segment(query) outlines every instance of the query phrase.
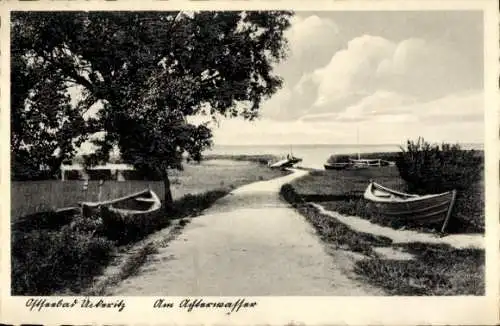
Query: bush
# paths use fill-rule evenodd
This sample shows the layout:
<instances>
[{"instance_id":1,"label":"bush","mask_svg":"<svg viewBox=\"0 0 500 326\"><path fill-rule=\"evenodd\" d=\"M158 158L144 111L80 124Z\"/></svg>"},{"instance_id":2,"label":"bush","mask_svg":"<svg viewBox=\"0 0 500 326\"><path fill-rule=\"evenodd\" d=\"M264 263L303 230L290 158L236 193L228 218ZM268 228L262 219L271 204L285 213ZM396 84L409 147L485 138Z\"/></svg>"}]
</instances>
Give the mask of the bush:
<instances>
[{"instance_id":1,"label":"bush","mask_svg":"<svg viewBox=\"0 0 500 326\"><path fill-rule=\"evenodd\" d=\"M397 166L401 176L406 182L408 187L408 191L419 194L428 194L439 193L455 189L459 191L468 191L481 177L482 158L473 150L466 151L461 149L459 145L452 145L444 143L440 146L425 142L423 138L419 138L416 142L408 140L406 149L403 148L397 160Z\"/></svg>"},{"instance_id":2,"label":"bush","mask_svg":"<svg viewBox=\"0 0 500 326\"><path fill-rule=\"evenodd\" d=\"M291 184L284 184L280 189L280 194L283 199L288 202L292 204L296 204L304 202L303 201L302 197L298 194L297 193L294 188Z\"/></svg>"},{"instance_id":3,"label":"bush","mask_svg":"<svg viewBox=\"0 0 500 326\"><path fill-rule=\"evenodd\" d=\"M453 216L448 227L448 232L453 233L483 233L485 229L485 209L484 193L483 189L478 189L483 186L480 182L473 187L466 191L459 192L453 210Z\"/></svg>"},{"instance_id":4,"label":"bush","mask_svg":"<svg viewBox=\"0 0 500 326\"><path fill-rule=\"evenodd\" d=\"M18 231L29 232L35 230L45 229L52 230L58 230L63 226L70 223L73 218L77 215L77 211L66 211L62 212L50 211L46 211L27 215L20 218L13 223L12 228Z\"/></svg>"},{"instance_id":5,"label":"bush","mask_svg":"<svg viewBox=\"0 0 500 326\"><path fill-rule=\"evenodd\" d=\"M178 200L177 199L174 203L175 208L173 214L173 218L183 218L189 216L198 215L204 210L210 207L214 202L223 197L229 193L229 191L225 189L217 189L198 194L187 194Z\"/></svg>"},{"instance_id":6,"label":"bush","mask_svg":"<svg viewBox=\"0 0 500 326\"><path fill-rule=\"evenodd\" d=\"M116 241L117 245L125 245L139 240L156 231L169 225L170 221L165 215L163 210L158 211L142 215L136 215L124 216L110 211L108 207L102 206L100 212L100 216L102 220L102 228L100 234L111 240Z\"/></svg>"},{"instance_id":7,"label":"bush","mask_svg":"<svg viewBox=\"0 0 500 326\"><path fill-rule=\"evenodd\" d=\"M420 194L429 194L445 192L456 189L457 193L456 201L453 210L454 219L450 220L449 231L454 232L484 232L484 201L480 180L482 176L483 162L483 157L480 153L473 150L462 150L459 145L453 145L444 143L440 146L430 144L420 137L417 142L408 141L406 151L403 147L397 161L397 165L401 178L405 180L409 192Z\"/></svg>"},{"instance_id":8,"label":"bush","mask_svg":"<svg viewBox=\"0 0 500 326\"><path fill-rule=\"evenodd\" d=\"M36 230L29 232L16 231L12 233L12 273L12 284L11 289L13 295L50 295L56 291L68 289L77 293L91 280L93 276L97 275L109 260L114 247L112 242L102 237L94 236L95 228L90 225L84 230L67 224L60 231L46 230ZM81 221L80 226L85 223Z\"/></svg>"}]
</instances>

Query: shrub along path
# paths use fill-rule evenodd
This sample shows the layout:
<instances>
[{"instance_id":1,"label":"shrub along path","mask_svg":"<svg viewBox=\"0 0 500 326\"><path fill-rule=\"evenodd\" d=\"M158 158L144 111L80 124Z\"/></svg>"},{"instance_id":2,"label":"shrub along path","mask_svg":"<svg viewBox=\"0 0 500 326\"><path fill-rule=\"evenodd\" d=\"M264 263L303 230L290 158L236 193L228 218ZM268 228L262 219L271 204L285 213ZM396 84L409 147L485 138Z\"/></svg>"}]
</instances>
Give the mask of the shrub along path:
<instances>
[{"instance_id":1,"label":"shrub along path","mask_svg":"<svg viewBox=\"0 0 500 326\"><path fill-rule=\"evenodd\" d=\"M279 198L279 190L282 185L308 173L307 171L295 170L293 174L267 181L253 183L235 190L227 196L222 198L202 215L194 219L187 225L182 233L165 248L161 248L142 266L137 275L126 280L109 290L110 295L168 295L172 296L187 295L223 296L300 295L383 295L382 290L353 280L346 275L354 266L354 260L341 250L328 253L310 225L301 215Z\"/></svg>"}]
</instances>

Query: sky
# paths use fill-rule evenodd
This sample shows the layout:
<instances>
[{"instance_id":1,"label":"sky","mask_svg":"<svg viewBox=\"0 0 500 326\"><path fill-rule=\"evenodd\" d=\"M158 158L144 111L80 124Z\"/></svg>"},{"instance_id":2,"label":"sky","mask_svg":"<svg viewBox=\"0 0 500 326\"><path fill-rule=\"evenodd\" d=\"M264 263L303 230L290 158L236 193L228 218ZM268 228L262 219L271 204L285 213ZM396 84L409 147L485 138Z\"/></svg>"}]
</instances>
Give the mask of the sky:
<instances>
[{"instance_id":1,"label":"sky","mask_svg":"<svg viewBox=\"0 0 500 326\"><path fill-rule=\"evenodd\" d=\"M416 139L421 136L431 142L483 143L484 123L483 74L483 30L482 11L358 11L352 12L296 12L286 36L289 42L289 54L287 59L275 66L275 72L283 78L284 86L263 104L259 119L251 122L240 119L226 119L213 126L215 145L368 144L403 144L408 139ZM207 118L191 117L190 122L201 123ZM92 151L90 144L83 144L82 152Z\"/></svg>"},{"instance_id":2,"label":"sky","mask_svg":"<svg viewBox=\"0 0 500 326\"><path fill-rule=\"evenodd\" d=\"M354 144L358 142L365 144L398 144L422 136L427 140L438 142L482 143L484 130L483 83L483 25L481 12L454 12L438 11L400 12L380 12L297 12L292 21L292 27L286 32L290 50L288 58L274 69L284 80L283 88L263 104L260 118L252 123L238 119L222 120L214 131L214 142L221 145L286 144Z\"/></svg>"}]
</instances>

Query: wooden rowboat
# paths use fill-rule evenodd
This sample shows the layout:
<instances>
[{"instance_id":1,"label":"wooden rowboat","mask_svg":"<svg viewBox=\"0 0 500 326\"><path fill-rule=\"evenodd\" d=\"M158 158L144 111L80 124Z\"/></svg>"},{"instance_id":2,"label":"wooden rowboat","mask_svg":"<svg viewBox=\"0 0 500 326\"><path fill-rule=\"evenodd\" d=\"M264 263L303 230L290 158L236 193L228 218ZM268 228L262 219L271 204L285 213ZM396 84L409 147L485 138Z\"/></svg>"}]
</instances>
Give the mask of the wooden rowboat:
<instances>
[{"instance_id":1,"label":"wooden rowboat","mask_svg":"<svg viewBox=\"0 0 500 326\"><path fill-rule=\"evenodd\" d=\"M363 197L374 205L373 206L380 215L389 219L421 226L442 224L441 232L444 232L447 226L456 197L456 190L451 191L439 194L423 195L407 194L390 189L374 182L371 182L366 189Z\"/></svg>"},{"instance_id":2,"label":"wooden rowboat","mask_svg":"<svg viewBox=\"0 0 500 326\"><path fill-rule=\"evenodd\" d=\"M295 157L291 156L290 156L285 159L279 161L272 164L269 164L269 167L274 169L275 168L288 168L292 167L296 164L301 162L302 160L302 158Z\"/></svg>"},{"instance_id":3,"label":"wooden rowboat","mask_svg":"<svg viewBox=\"0 0 500 326\"><path fill-rule=\"evenodd\" d=\"M324 164L324 168L327 170L340 170L345 169L351 164L346 162L344 163L326 163Z\"/></svg>"},{"instance_id":4,"label":"wooden rowboat","mask_svg":"<svg viewBox=\"0 0 500 326\"><path fill-rule=\"evenodd\" d=\"M138 217L147 215L158 211L161 207L161 202L156 193L149 189L145 190L112 200L97 202L83 202L79 204L82 209L82 215L87 216L100 211L102 207L105 208L110 212L123 217L138 216Z\"/></svg>"}]
</instances>

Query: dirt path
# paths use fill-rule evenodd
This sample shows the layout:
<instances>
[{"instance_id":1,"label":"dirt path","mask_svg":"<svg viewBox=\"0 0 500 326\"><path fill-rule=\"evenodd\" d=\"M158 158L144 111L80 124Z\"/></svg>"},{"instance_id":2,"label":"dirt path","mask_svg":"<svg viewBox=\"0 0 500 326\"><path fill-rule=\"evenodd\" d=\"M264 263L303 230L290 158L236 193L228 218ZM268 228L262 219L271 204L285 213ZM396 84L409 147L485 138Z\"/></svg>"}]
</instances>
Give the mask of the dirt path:
<instances>
[{"instance_id":1,"label":"dirt path","mask_svg":"<svg viewBox=\"0 0 500 326\"><path fill-rule=\"evenodd\" d=\"M221 199L201 216L192 220L185 228L182 234L165 248L161 248L141 269L137 276L129 278L110 291L111 295L158 295L181 296L194 295L215 296L314 295L376 295L382 293L378 290L352 280L346 276L346 272L352 265L352 259L340 251L329 255L309 224L302 217L279 198L279 190L282 185L298 177L305 175L307 171L295 170L293 174L268 181L254 183L237 189L227 196Z\"/></svg>"},{"instance_id":2,"label":"dirt path","mask_svg":"<svg viewBox=\"0 0 500 326\"><path fill-rule=\"evenodd\" d=\"M378 225L371 222L365 219L354 216L345 216L336 212L326 210L321 204L312 203L312 205L318 209L321 213L332 217L356 231L359 232L367 233L378 236L382 236L390 238L394 244L400 243L419 242L438 244L446 244L458 249L469 248L484 249L485 243L484 235L478 234L454 234L441 237L435 234L427 233L422 233L411 230L396 230L392 228Z\"/></svg>"}]
</instances>

